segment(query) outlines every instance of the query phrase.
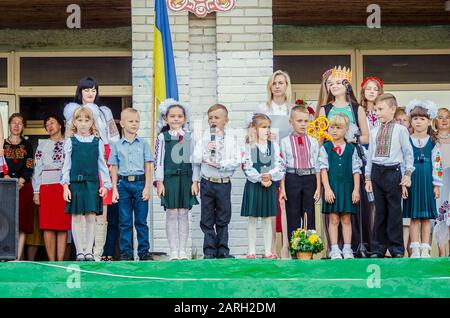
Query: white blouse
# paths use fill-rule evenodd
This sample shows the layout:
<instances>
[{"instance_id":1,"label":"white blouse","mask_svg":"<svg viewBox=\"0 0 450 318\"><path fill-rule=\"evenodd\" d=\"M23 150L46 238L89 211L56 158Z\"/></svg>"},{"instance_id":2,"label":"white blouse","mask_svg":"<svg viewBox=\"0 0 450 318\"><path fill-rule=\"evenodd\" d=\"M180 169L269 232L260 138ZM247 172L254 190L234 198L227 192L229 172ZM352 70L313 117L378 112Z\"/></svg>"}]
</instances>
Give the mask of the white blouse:
<instances>
[{"instance_id":1,"label":"white blouse","mask_svg":"<svg viewBox=\"0 0 450 318\"><path fill-rule=\"evenodd\" d=\"M58 141L54 141L50 139L40 139L35 155L35 164L32 182L34 193L39 193L41 184L50 184L59 183L64 162L64 140Z\"/></svg>"},{"instance_id":2,"label":"white blouse","mask_svg":"<svg viewBox=\"0 0 450 318\"><path fill-rule=\"evenodd\" d=\"M243 156L242 161L243 171L246 177L250 182L254 183L261 182L261 176L264 172L262 173L258 172L253 166L250 144L245 144L242 152ZM275 162L272 162L272 169L266 172L272 175L272 181L279 181L284 178L285 172L285 164L281 154L280 148L278 144L272 141L272 151L274 152L274 156ZM268 148L267 144L257 144L258 149L263 153L267 152Z\"/></svg>"},{"instance_id":3,"label":"white blouse","mask_svg":"<svg viewBox=\"0 0 450 318\"><path fill-rule=\"evenodd\" d=\"M155 175L154 181L164 181L164 166L165 150L165 146L164 133L159 133L155 146L154 177ZM192 134L183 130L181 131L175 131L169 130L168 132L171 136L175 137L181 135L183 136L189 133L192 138ZM191 139L190 146L190 161L192 164L193 160L192 155L193 155L195 146L195 140ZM199 173L200 173L199 169L195 169L193 172L192 180L195 181L199 180Z\"/></svg>"},{"instance_id":4,"label":"white blouse","mask_svg":"<svg viewBox=\"0 0 450 318\"><path fill-rule=\"evenodd\" d=\"M104 143L100 138L99 143L99 156L97 162L101 180L102 182L102 186L108 189L112 189L112 185L109 174L109 171L104 158ZM67 138L64 144L64 152L65 158L63 167L62 172L62 178L60 183L63 185L66 184L70 184L71 157L72 151L72 143L70 138ZM87 142L92 142L95 136L92 135L88 136L83 136L76 134L73 136L80 142L86 143Z\"/></svg>"}]
</instances>

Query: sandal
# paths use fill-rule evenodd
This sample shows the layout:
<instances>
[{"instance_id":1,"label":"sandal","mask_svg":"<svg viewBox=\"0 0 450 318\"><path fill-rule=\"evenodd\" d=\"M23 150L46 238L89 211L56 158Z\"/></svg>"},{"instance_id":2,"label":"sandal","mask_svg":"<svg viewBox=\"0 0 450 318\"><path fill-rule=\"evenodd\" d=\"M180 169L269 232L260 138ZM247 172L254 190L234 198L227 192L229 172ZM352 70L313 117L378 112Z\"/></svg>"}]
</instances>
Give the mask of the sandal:
<instances>
[{"instance_id":1,"label":"sandal","mask_svg":"<svg viewBox=\"0 0 450 318\"><path fill-rule=\"evenodd\" d=\"M114 261L114 260L113 256L101 256L100 262L101 261Z\"/></svg>"}]
</instances>

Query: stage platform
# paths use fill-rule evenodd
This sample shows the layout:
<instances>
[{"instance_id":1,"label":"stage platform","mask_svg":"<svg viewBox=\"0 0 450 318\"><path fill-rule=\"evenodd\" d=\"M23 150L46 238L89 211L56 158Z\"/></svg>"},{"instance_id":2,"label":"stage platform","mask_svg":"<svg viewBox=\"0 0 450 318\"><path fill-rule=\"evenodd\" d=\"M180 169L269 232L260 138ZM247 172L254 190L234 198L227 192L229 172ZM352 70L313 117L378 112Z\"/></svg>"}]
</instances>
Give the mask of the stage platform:
<instances>
[{"instance_id":1,"label":"stage platform","mask_svg":"<svg viewBox=\"0 0 450 318\"><path fill-rule=\"evenodd\" d=\"M298 260L230 259L180 261L114 262L0 262L0 297L72 297L95 298L121 297L196 298L255 298L356 297L378 298L383 297L450 297L450 258L413 259L365 259L343 260L320 260L302 261Z\"/></svg>"}]
</instances>

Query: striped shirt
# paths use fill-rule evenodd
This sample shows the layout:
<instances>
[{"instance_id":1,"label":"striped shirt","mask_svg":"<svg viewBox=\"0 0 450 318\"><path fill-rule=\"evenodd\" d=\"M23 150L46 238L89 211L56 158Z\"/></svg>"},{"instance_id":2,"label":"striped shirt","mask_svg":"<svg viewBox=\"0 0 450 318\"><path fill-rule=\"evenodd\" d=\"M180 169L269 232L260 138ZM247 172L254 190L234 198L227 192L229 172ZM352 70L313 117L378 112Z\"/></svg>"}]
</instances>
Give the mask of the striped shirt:
<instances>
[{"instance_id":1,"label":"striped shirt","mask_svg":"<svg viewBox=\"0 0 450 318\"><path fill-rule=\"evenodd\" d=\"M290 135L282 139L281 145L282 151L283 156L285 160L287 168L302 169L315 168L317 173L321 170L318 168L319 146L317 140L313 138L306 135L300 135L295 133L291 133Z\"/></svg>"}]
</instances>

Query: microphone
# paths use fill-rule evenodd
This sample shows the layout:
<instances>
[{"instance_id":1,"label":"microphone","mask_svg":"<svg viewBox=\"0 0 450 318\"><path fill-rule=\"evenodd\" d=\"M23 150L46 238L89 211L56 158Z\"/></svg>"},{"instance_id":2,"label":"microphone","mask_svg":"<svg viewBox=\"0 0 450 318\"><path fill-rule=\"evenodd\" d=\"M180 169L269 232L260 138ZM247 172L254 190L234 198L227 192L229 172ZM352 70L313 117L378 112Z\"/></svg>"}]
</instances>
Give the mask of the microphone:
<instances>
[{"instance_id":1,"label":"microphone","mask_svg":"<svg viewBox=\"0 0 450 318\"><path fill-rule=\"evenodd\" d=\"M215 142L216 138L216 127L215 125L211 125L210 130L210 140L211 142ZM216 151L217 150L213 149L211 151L211 161L214 162L215 162L216 156Z\"/></svg>"},{"instance_id":2,"label":"microphone","mask_svg":"<svg viewBox=\"0 0 450 318\"><path fill-rule=\"evenodd\" d=\"M352 91L352 88L350 82L346 79L345 78L342 82L342 83L345 87L348 93Z\"/></svg>"}]
</instances>

